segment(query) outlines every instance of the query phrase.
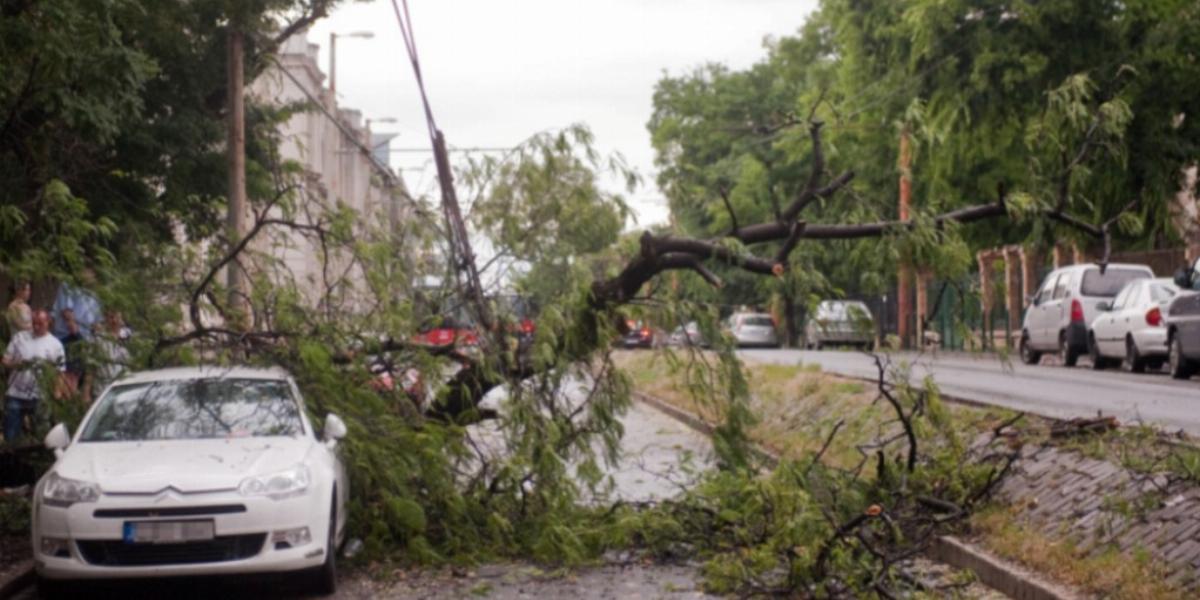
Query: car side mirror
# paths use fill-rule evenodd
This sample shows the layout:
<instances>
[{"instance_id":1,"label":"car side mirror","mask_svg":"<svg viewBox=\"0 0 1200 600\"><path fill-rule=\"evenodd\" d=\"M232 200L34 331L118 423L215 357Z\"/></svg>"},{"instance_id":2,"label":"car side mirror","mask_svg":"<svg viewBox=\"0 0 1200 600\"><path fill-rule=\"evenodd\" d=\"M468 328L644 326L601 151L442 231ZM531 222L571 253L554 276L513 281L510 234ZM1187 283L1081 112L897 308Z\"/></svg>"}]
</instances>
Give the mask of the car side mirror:
<instances>
[{"instance_id":1,"label":"car side mirror","mask_svg":"<svg viewBox=\"0 0 1200 600\"><path fill-rule=\"evenodd\" d=\"M1176 271L1174 275L1174 283L1181 289L1187 290L1192 288L1192 280L1193 274L1191 269L1187 267L1182 267Z\"/></svg>"},{"instance_id":2,"label":"car side mirror","mask_svg":"<svg viewBox=\"0 0 1200 600\"><path fill-rule=\"evenodd\" d=\"M69 446L71 439L70 434L64 423L57 423L47 434L44 439L44 444L47 449L53 450L56 456L61 456L66 447Z\"/></svg>"},{"instance_id":3,"label":"car side mirror","mask_svg":"<svg viewBox=\"0 0 1200 600\"><path fill-rule=\"evenodd\" d=\"M330 445L334 444L339 440L345 437L347 433L347 428L342 419L335 414L329 413L326 418L324 428L324 434L325 442Z\"/></svg>"},{"instance_id":4,"label":"car side mirror","mask_svg":"<svg viewBox=\"0 0 1200 600\"><path fill-rule=\"evenodd\" d=\"M1040 303L1040 295L1035 294L1026 298L1028 304L1032 306L1038 306Z\"/></svg>"},{"instance_id":5,"label":"car side mirror","mask_svg":"<svg viewBox=\"0 0 1200 600\"><path fill-rule=\"evenodd\" d=\"M1107 302L1101 302L1096 305L1096 309L1099 311L1107 311L1111 310L1111 304Z\"/></svg>"}]
</instances>

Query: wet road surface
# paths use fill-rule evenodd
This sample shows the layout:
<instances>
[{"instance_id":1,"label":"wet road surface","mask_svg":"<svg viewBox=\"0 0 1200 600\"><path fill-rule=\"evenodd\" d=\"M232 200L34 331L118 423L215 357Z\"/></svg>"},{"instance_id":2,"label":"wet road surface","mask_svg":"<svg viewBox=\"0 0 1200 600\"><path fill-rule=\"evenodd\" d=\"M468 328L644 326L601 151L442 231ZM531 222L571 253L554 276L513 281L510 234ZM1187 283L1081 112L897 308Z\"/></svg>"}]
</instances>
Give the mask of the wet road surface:
<instances>
[{"instance_id":1,"label":"wet road surface","mask_svg":"<svg viewBox=\"0 0 1200 600\"><path fill-rule=\"evenodd\" d=\"M1193 435L1200 435L1200 381L1176 381L1164 373L1133 374L1116 370L1093 371L1086 359L1080 359L1080 366L1070 368L1057 365L1023 365L1015 356L1007 363L992 355L943 354L939 355L901 353L893 355L893 361L906 360L913 364L913 378L919 380L931 374L942 391L949 396L1020 410L1055 418L1095 417L1098 411L1115 416L1124 423L1144 422L1161 426L1169 430L1182 430ZM739 354L746 359L783 364L819 364L824 371L848 376L875 379L878 373L873 358L860 352L781 350L743 350Z\"/></svg>"}]
</instances>

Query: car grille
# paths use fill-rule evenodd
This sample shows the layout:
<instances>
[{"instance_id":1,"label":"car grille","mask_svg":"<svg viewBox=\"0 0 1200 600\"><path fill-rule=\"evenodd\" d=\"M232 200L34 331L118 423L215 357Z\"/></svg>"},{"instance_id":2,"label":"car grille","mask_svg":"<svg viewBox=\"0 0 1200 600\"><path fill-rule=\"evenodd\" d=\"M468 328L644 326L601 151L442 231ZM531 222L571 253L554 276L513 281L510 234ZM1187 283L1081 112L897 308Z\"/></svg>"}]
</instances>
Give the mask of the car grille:
<instances>
[{"instance_id":1,"label":"car grille","mask_svg":"<svg viewBox=\"0 0 1200 600\"><path fill-rule=\"evenodd\" d=\"M94 517L99 518L161 517L192 516L198 516L224 514L243 513L247 510L245 505L237 504L226 505L192 506L182 507L111 509L98 509L94 511Z\"/></svg>"},{"instance_id":2,"label":"car grille","mask_svg":"<svg viewBox=\"0 0 1200 600\"><path fill-rule=\"evenodd\" d=\"M76 544L84 560L90 564L108 566L143 566L212 563L245 559L256 555L262 551L267 533L228 536L220 536L208 541L167 544L152 544L146 543L128 544L122 541L108 540L77 540Z\"/></svg>"}]
</instances>

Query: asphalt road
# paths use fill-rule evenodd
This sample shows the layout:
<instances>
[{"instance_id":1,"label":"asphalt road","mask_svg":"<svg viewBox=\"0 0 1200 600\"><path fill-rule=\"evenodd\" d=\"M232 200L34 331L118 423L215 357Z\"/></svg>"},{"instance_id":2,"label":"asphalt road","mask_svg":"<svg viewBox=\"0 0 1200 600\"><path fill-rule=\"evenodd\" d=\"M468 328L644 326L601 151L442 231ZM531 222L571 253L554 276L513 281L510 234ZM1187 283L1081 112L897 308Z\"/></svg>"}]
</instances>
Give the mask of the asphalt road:
<instances>
[{"instance_id":1,"label":"asphalt road","mask_svg":"<svg viewBox=\"0 0 1200 600\"><path fill-rule=\"evenodd\" d=\"M1008 363L989 355L944 354L940 355L901 353L892 355L893 362L907 361L913 366L912 377L919 380L930 374L944 394L966 400L1001 406L1055 418L1095 417L1098 411L1115 416L1124 423L1143 422L1158 425L1170 430L1181 429L1192 435L1200 435L1200 380L1180 381L1172 379L1164 373L1132 374L1115 370L1093 371L1086 359L1080 359L1080 366L1069 368L1051 364L1030 366L1021 364L1015 356ZM744 358L784 364L818 363L824 371L854 377L877 378L878 371L872 358L860 352L781 350L745 350L740 353Z\"/></svg>"}]
</instances>

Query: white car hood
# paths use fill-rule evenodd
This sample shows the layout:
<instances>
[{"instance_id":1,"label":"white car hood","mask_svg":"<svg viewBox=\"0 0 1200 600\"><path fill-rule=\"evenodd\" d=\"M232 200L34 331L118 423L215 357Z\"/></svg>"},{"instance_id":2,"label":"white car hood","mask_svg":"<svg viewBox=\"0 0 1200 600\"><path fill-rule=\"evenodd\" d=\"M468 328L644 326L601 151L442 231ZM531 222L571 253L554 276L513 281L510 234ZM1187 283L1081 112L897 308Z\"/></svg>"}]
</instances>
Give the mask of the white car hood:
<instances>
[{"instance_id":1,"label":"white car hood","mask_svg":"<svg viewBox=\"0 0 1200 600\"><path fill-rule=\"evenodd\" d=\"M246 477L266 474L292 467L306 460L316 442L308 438L261 437L255 438L187 440L133 442L85 442L73 444L53 468L60 476L97 483L104 493L136 493L152 494L171 488L183 493L234 489Z\"/></svg>"}]
</instances>

